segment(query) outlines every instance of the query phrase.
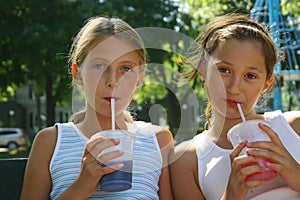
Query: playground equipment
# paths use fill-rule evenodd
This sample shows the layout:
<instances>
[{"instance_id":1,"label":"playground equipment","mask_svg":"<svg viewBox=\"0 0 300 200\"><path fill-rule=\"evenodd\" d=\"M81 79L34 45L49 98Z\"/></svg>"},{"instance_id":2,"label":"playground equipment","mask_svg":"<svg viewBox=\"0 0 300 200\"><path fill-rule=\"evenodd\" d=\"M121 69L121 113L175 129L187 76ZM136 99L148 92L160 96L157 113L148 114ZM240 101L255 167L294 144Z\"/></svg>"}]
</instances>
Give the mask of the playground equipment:
<instances>
[{"instance_id":1,"label":"playground equipment","mask_svg":"<svg viewBox=\"0 0 300 200\"><path fill-rule=\"evenodd\" d=\"M286 60L278 63L275 67L274 74L276 78L277 83L273 90L273 110L280 110L284 111L293 110L300 110L300 95L298 90L300 86L300 71L299 67L300 51L300 36L299 25L296 21L294 16L289 13L283 14L280 0L256 0L256 1L250 13L250 17L270 27L271 36L277 47L284 51L286 55ZM263 107L267 106L267 101L263 106ZM265 99L268 99L267 95Z\"/></svg>"}]
</instances>

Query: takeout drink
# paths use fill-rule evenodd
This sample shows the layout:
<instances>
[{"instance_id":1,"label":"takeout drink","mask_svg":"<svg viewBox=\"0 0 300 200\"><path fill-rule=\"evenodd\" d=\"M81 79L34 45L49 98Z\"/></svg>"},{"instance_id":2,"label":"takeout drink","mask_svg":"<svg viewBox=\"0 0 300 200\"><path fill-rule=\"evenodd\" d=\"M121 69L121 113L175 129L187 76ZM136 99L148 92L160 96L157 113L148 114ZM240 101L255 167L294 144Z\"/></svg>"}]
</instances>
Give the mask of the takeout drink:
<instances>
[{"instance_id":1,"label":"takeout drink","mask_svg":"<svg viewBox=\"0 0 300 200\"><path fill-rule=\"evenodd\" d=\"M100 190L108 192L115 192L127 190L132 187L132 170L133 162L132 164L133 152L133 148L134 138L133 134L125 130L106 130L97 133L91 138L95 137L100 136L113 139L120 139L120 144L108 148L102 151L100 155L113 151L121 150L125 153L121 156L108 161L109 162L101 164L105 166L110 166L116 164L123 163L124 166L119 170L115 172L108 174L104 175L100 180Z\"/></svg>"},{"instance_id":2,"label":"takeout drink","mask_svg":"<svg viewBox=\"0 0 300 200\"><path fill-rule=\"evenodd\" d=\"M264 131L259 128L258 124L261 123L266 125L270 127L270 123L264 120L247 120L249 121L244 121L236 125L230 129L227 136L229 141L231 142L233 146L235 146L241 142L247 140L248 142L261 141L271 141L269 137ZM271 162L264 158L260 158L259 162L257 164L256 162L248 163L242 167L245 167L253 165L259 165L265 168L264 172L255 173L248 176L245 180L260 180L267 181L272 179L276 177L278 173L274 170L266 167L266 162ZM245 155L246 154L246 150L244 149L241 153L241 155Z\"/></svg>"}]
</instances>

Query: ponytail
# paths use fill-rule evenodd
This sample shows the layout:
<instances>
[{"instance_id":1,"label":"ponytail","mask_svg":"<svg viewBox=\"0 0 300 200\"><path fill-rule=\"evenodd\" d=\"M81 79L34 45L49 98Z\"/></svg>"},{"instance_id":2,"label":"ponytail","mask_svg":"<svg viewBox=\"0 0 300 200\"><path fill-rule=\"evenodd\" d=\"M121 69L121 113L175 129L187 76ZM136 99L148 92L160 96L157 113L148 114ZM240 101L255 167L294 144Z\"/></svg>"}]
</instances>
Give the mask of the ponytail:
<instances>
[{"instance_id":1,"label":"ponytail","mask_svg":"<svg viewBox=\"0 0 300 200\"><path fill-rule=\"evenodd\" d=\"M72 123L77 124L83 121L84 120L86 111L85 110L81 110L83 111L80 111L76 113L75 113L69 118L69 122L74 122Z\"/></svg>"}]
</instances>

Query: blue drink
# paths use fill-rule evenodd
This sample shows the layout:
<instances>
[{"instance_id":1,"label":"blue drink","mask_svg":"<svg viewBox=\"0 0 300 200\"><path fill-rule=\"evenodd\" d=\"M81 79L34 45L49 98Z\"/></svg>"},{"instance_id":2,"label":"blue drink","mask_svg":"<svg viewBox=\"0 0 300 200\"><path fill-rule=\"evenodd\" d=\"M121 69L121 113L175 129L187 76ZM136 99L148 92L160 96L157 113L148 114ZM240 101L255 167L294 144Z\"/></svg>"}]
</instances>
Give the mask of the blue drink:
<instances>
[{"instance_id":1,"label":"blue drink","mask_svg":"<svg viewBox=\"0 0 300 200\"><path fill-rule=\"evenodd\" d=\"M102 191L111 192L117 192L127 190L131 188L132 186L132 160L128 161L125 161L121 162L125 165L121 169L115 172L108 174L104 175L100 180L100 188ZM116 163L121 163L119 162L109 162L107 166L112 165Z\"/></svg>"},{"instance_id":2,"label":"blue drink","mask_svg":"<svg viewBox=\"0 0 300 200\"><path fill-rule=\"evenodd\" d=\"M117 192L127 190L132 187L131 181L132 183L132 170L133 148L133 144L135 138L133 134L125 130L105 130L95 134L90 138L93 139L99 136L108 138L119 139L120 143L117 145L113 145L110 147L103 150L99 155L95 155L94 157L97 158L102 155L113 151L117 151L121 150L125 153L121 156L113 159L103 165L105 166L110 166L116 164L122 163L124 167L117 171L104 175L99 181L101 191L112 192Z\"/></svg>"}]
</instances>

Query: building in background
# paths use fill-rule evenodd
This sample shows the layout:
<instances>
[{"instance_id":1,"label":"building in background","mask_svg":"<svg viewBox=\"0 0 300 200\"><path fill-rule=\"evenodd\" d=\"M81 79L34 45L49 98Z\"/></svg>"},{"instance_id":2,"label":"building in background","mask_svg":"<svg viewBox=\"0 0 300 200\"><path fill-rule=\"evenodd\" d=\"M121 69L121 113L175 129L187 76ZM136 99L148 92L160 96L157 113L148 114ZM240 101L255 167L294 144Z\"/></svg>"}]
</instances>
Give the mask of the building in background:
<instances>
[{"instance_id":1,"label":"building in background","mask_svg":"<svg viewBox=\"0 0 300 200\"><path fill-rule=\"evenodd\" d=\"M13 127L20 128L24 129L32 140L35 135L41 128L46 127L46 118L47 120L46 111L46 99L44 95L40 99L40 113L38 110L37 102L34 94L32 89L30 85L25 85L19 88L18 88L16 92L15 97L7 102L0 102L0 127ZM71 106L63 106L65 107L57 106L56 111L55 122L66 122L71 115L72 109L71 111Z\"/></svg>"}]
</instances>

